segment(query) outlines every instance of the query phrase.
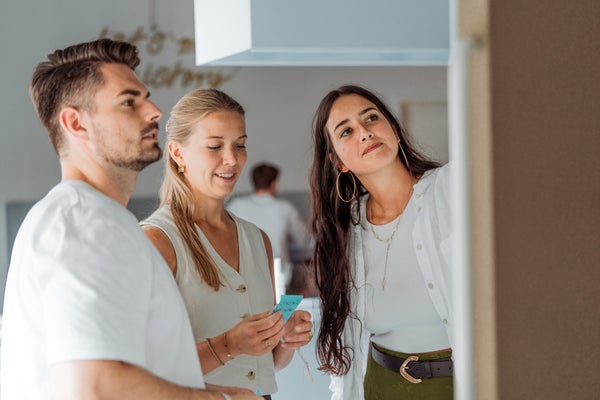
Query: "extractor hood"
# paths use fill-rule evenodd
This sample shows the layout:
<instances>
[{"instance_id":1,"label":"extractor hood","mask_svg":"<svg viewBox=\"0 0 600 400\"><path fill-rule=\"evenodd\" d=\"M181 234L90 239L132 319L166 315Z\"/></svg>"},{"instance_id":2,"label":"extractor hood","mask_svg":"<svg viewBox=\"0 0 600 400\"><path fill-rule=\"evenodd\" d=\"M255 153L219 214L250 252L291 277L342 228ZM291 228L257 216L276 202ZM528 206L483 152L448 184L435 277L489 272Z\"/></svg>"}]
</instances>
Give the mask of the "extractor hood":
<instances>
[{"instance_id":1,"label":"extractor hood","mask_svg":"<svg viewBox=\"0 0 600 400\"><path fill-rule=\"evenodd\" d=\"M449 54L449 0L194 0L196 64L208 66L356 66L447 65Z\"/></svg>"}]
</instances>

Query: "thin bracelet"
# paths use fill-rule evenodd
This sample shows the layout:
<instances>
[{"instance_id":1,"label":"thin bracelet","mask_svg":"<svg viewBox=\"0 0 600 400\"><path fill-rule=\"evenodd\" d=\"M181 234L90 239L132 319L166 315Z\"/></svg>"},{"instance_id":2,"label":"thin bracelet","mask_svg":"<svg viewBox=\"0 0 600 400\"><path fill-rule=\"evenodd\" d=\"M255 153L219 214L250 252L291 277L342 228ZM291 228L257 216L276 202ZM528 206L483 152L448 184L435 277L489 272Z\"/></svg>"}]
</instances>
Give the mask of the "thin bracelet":
<instances>
[{"instance_id":1,"label":"thin bracelet","mask_svg":"<svg viewBox=\"0 0 600 400\"><path fill-rule=\"evenodd\" d=\"M229 350L227 340L227 332L225 332L224 335L224 345L226 353L226 355L228 359L229 360L233 359L233 358Z\"/></svg>"},{"instance_id":2,"label":"thin bracelet","mask_svg":"<svg viewBox=\"0 0 600 400\"><path fill-rule=\"evenodd\" d=\"M232 400L231 396L226 393L222 392L221 393L223 396L225 400Z\"/></svg>"},{"instance_id":3,"label":"thin bracelet","mask_svg":"<svg viewBox=\"0 0 600 400\"><path fill-rule=\"evenodd\" d=\"M209 338L206 338L207 343L210 351L213 356L221 365L225 365L216 352Z\"/></svg>"}]
</instances>

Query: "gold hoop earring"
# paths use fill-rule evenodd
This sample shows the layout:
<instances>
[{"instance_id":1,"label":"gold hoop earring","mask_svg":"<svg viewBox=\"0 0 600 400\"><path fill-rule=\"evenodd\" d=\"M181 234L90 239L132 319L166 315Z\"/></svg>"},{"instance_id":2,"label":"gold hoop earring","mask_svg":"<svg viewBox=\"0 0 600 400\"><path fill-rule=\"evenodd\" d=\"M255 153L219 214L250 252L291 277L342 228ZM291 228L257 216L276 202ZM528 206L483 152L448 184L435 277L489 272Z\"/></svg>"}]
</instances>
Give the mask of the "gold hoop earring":
<instances>
[{"instance_id":1,"label":"gold hoop earring","mask_svg":"<svg viewBox=\"0 0 600 400\"><path fill-rule=\"evenodd\" d=\"M185 173L186 169L185 164L184 166L183 164L178 166L178 172L182 174Z\"/></svg>"},{"instance_id":2,"label":"gold hoop earring","mask_svg":"<svg viewBox=\"0 0 600 400\"><path fill-rule=\"evenodd\" d=\"M356 180L354 176L351 172L348 172L348 173L352 180L353 185L353 189L352 196L348 199L344 199L341 195L339 187L339 183L340 177L341 176L343 172L340 170L337 176L336 181L336 189L337 195L340 200L345 203L348 203L354 200L356 196L357 188Z\"/></svg>"},{"instance_id":3,"label":"gold hoop earring","mask_svg":"<svg viewBox=\"0 0 600 400\"><path fill-rule=\"evenodd\" d=\"M399 137L398 141L399 147L402 154L408 170L410 175L413 176L412 170L409 163L406 155L401 144L401 141Z\"/></svg>"}]
</instances>

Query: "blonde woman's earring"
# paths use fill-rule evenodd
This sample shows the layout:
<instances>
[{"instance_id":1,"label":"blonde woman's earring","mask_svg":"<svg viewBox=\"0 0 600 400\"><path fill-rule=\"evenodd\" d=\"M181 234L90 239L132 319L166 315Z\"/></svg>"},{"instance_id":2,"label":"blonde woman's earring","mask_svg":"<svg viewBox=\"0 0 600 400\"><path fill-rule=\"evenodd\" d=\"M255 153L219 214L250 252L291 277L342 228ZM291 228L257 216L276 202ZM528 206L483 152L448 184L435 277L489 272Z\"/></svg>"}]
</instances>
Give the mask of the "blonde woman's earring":
<instances>
[{"instance_id":1,"label":"blonde woman's earring","mask_svg":"<svg viewBox=\"0 0 600 400\"><path fill-rule=\"evenodd\" d=\"M356 196L357 191L357 187L356 180L354 176L351 172L347 172L351 178L353 185L353 189L352 196L348 199L344 199L341 194L339 186L340 176L345 172L340 171L337 176L336 181L336 189L337 195L340 200L345 203L348 203L354 200Z\"/></svg>"},{"instance_id":2,"label":"blonde woman's earring","mask_svg":"<svg viewBox=\"0 0 600 400\"><path fill-rule=\"evenodd\" d=\"M185 164L184 166L183 164L178 166L178 172L182 174L185 173L186 169Z\"/></svg>"}]
</instances>

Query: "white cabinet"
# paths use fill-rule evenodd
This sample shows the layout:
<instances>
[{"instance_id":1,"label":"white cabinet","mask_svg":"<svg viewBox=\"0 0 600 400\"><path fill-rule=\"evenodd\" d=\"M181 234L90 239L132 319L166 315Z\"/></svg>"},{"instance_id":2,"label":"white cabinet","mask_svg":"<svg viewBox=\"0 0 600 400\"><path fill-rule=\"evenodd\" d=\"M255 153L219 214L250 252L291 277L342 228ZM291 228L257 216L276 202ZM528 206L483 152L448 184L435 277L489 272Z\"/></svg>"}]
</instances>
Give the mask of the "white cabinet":
<instances>
[{"instance_id":1,"label":"white cabinet","mask_svg":"<svg viewBox=\"0 0 600 400\"><path fill-rule=\"evenodd\" d=\"M320 66L334 65L347 66L447 65L449 49L449 0L195 0L196 64L202 65L242 66L247 65L263 66L286 65L301 66L305 65Z\"/></svg>"}]
</instances>

